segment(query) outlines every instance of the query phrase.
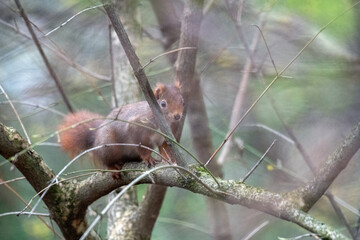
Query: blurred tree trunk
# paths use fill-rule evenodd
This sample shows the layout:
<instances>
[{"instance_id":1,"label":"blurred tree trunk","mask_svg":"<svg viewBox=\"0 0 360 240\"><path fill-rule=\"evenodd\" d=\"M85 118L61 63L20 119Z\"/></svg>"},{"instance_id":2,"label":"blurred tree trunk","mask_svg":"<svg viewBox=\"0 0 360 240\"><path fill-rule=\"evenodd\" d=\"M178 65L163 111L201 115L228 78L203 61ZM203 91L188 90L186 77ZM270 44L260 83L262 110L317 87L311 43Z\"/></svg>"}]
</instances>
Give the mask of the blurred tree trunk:
<instances>
[{"instance_id":1,"label":"blurred tree trunk","mask_svg":"<svg viewBox=\"0 0 360 240\"><path fill-rule=\"evenodd\" d=\"M136 80L133 78L130 65L118 38L114 30L109 27L110 38L110 44L109 48L111 52L110 55L112 58L111 60L113 88L114 95L113 102L115 106L119 105L120 106L125 104L135 96L139 96L139 90L136 84ZM137 191L136 187L133 187L121 198L114 204L108 212L108 222L107 231L108 239L125 239L134 238L136 234L132 230L132 224L131 213L136 210L138 206L137 197ZM135 39L135 20L134 18L138 1L125 0L127 1L115 1L114 6L118 16L120 16L131 39ZM117 191L115 190L108 195L108 199L109 203L117 194Z\"/></svg>"},{"instance_id":2,"label":"blurred tree trunk","mask_svg":"<svg viewBox=\"0 0 360 240\"><path fill-rule=\"evenodd\" d=\"M186 82L181 86L191 86L191 91L189 94L187 109L192 139L198 158L205 163L210 157L214 150L211 138L206 109L200 85L200 80L198 75L195 71L193 80L186 78ZM176 8L173 1L165 0L152 0L151 3L158 21L160 30L161 30L164 50L167 51L173 46L180 36L180 28L181 23L176 14ZM216 200L209 198L206 199L210 217L212 235L216 239L232 239L229 218L225 204ZM212 172L217 176L222 177L222 170L214 160L209 167ZM175 54L169 55L170 64L175 64L176 58ZM199 5L197 14L200 19L202 18L202 6L196 1ZM199 34L199 32L195 32L193 28L189 31L195 34ZM190 46L187 43L179 47ZM195 60L191 64L195 65Z\"/></svg>"},{"instance_id":3,"label":"blurred tree trunk","mask_svg":"<svg viewBox=\"0 0 360 240\"><path fill-rule=\"evenodd\" d=\"M200 80L198 76L195 76L192 85L192 93L189 99L188 118L194 147L198 158L205 164L214 151L211 136L204 100L200 85ZM222 202L211 198L206 199L209 212L209 218L211 223L213 238L221 240L232 239L231 229L226 205ZM213 160L209 165L209 169L217 176L222 177L223 175L221 167Z\"/></svg>"},{"instance_id":4,"label":"blurred tree trunk","mask_svg":"<svg viewBox=\"0 0 360 240\"><path fill-rule=\"evenodd\" d=\"M115 32L111 29L112 57L113 67L114 89L115 95L119 106L129 103L129 101L136 101L140 96L140 90L138 86L137 82L133 75L131 67L125 53ZM137 45L136 39L140 39L140 31L137 31L137 27L136 18L137 12L138 0L125 0L123 1L114 1L114 5L119 17L121 17L125 29L135 49Z\"/></svg>"}]
</instances>

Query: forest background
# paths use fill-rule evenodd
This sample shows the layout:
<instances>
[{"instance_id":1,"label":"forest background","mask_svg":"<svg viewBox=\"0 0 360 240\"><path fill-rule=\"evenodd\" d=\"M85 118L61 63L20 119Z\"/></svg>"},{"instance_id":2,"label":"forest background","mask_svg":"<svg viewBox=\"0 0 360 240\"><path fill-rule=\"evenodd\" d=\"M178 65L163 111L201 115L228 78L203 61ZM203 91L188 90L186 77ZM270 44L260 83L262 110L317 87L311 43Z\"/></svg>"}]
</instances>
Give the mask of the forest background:
<instances>
[{"instance_id":1,"label":"forest background","mask_svg":"<svg viewBox=\"0 0 360 240\"><path fill-rule=\"evenodd\" d=\"M221 144L229 131L236 101L242 88L239 116L243 115L273 79L312 38L317 37L286 70L268 92L249 113L234 133L228 150L222 149L215 160L219 162L224 179L241 180L276 139L265 159L246 181L247 184L274 192L286 192L299 186L313 177L311 167L318 169L360 119L359 74L360 41L359 6L351 7L357 1L293 1L229 1L205 1L197 51L196 68L207 112L212 144L215 148ZM109 43L109 21L100 1L25 1L21 2L29 18L39 29L35 30L74 110L86 109L106 116L114 103ZM25 137L23 129L14 111L15 107L32 143L39 142L54 133L63 116L68 110L38 51L33 42L14 2L1 0L0 7L0 122L15 128ZM152 235L152 239L213 239L206 197L178 188L169 188ZM309 210L311 215L349 237L356 236L359 216L360 197L358 173L360 169L359 154L355 154L347 167L332 184L330 189L336 205L342 210L344 220L334 209L329 197L323 197ZM259 211L236 205L226 205L231 232L234 239L244 239L253 233L255 239L275 239L279 237L294 237L308 233L303 228ZM130 29L137 38L132 41L136 46L136 52L143 65L164 52L164 41L153 1L132 1L135 6L132 12L135 22ZM51 239L56 237L38 218L21 216L1 216L0 221L1 234L9 239ZM56 174L68 163L68 156L60 150L55 135L34 148ZM157 82L172 83L174 76L174 71L168 57L163 55L144 68L152 86ZM23 210L24 205L9 188L1 184L0 213ZM135 81L118 90L122 96L119 105L143 99L135 79L129 66L126 71ZM36 193L25 179L9 183L11 188L28 202ZM0 156L0 180L11 180L22 176L8 161ZM180 144L191 152L195 152L189 125L186 121ZM67 172L91 168L91 164L85 159L72 165ZM108 200L104 197L92 204L91 209L96 213L102 210ZM183 1L173 1L176 15L180 22L182 18ZM97 229L102 236L106 236L106 220L102 220ZM299 142L311 160L309 167L298 148ZM138 185L138 197L140 201L146 190L146 185ZM192 158L186 157L187 162L193 163ZM38 207L38 211L45 210L43 206ZM116 39L116 34L112 32L112 39ZM13 102L14 108L9 104L9 99ZM335 18L334 22L321 29ZM254 49L253 56L247 54Z\"/></svg>"}]
</instances>

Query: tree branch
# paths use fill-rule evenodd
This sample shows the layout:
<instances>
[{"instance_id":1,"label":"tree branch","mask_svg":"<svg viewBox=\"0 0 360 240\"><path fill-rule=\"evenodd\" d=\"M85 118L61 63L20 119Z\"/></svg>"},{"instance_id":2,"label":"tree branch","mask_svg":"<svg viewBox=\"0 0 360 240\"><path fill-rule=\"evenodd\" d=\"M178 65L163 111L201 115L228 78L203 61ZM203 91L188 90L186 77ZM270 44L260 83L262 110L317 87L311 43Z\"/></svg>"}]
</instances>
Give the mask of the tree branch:
<instances>
[{"instance_id":1,"label":"tree branch","mask_svg":"<svg viewBox=\"0 0 360 240\"><path fill-rule=\"evenodd\" d=\"M179 40L180 30L181 25L179 20L176 16L176 10L174 6L173 0L150 0L151 5L157 19L162 36L163 42L162 40L162 45L165 51L168 51L175 42ZM171 63L174 64L176 60L177 53L169 55L168 54L168 58Z\"/></svg>"},{"instance_id":2,"label":"tree branch","mask_svg":"<svg viewBox=\"0 0 360 240\"><path fill-rule=\"evenodd\" d=\"M155 183L161 185L181 188L232 204L241 205L261 211L282 219L293 222L304 228L321 236L333 239L346 239L346 237L297 208L297 205L289 201L280 194L274 193L261 189L250 186L240 182L236 182L232 180L220 180L220 188L209 174L205 172L203 168L196 165L190 166L189 170L193 175L187 175L185 179L174 170L169 168L182 168L174 166L165 166L170 169L160 169L151 173L151 176L148 175L138 182L138 184ZM104 191L106 187L109 192L117 187L129 184L143 173L138 171L131 171L121 173L121 179L114 181L108 174L102 173L98 173L80 183L83 187L78 189L79 195L85 195L92 196L98 191ZM139 163L129 163L124 165L124 169L138 169L147 170L146 165ZM194 175L199 177L201 182L194 178ZM210 192L209 187L212 189Z\"/></svg>"},{"instance_id":3,"label":"tree branch","mask_svg":"<svg viewBox=\"0 0 360 240\"><path fill-rule=\"evenodd\" d=\"M137 217L136 215L137 221L135 222L140 223L136 226L138 234L143 237L142 239L150 238L152 231L157 219L167 190L166 186L156 185L149 185L144 199L141 203L137 211Z\"/></svg>"},{"instance_id":4,"label":"tree branch","mask_svg":"<svg viewBox=\"0 0 360 240\"><path fill-rule=\"evenodd\" d=\"M181 83L185 104L185 113L188 112L188 118L191 131L192 141L198 157L203 164L210 158L213 148L206 110L200 85L200 79L195 71L197 51L199 43L199 37L203 14L203 0L187 0L184 6L179 47L194 47L194 50L183 51L178 54L177 60L175 66L175 79ZM206 199L209 211L209 215L211 220L213 238L217 239L232 239L229 219L226 207L223 203L209 198ZM210 166L210 170L217 176L222 176L221 168L215 162ZM181 126L176 135L180 135L182 128Z\"/></svg>"},{"instance_id":5,"label":"tree branch","mask_svg":"<svg viewBox=\"0 0 360 240\"><path fill-rule=\"evenodd\" d=\"M236 204L259 210L285 220L293 222L306 229L322 237L333 239L345 239L345 237L299 209L299 204L287 195L274 193L231 180L219 180L220 187L214 180L202 167L192 166L189 170L175 166L164 166L168 169L158 170L142 179L139 183L155 183L161 185L178 187L232 204ZM85 229L86 224L83 220L87 206L100 197L121 186L128 184L143 173L136 171L122 172L120 180L115 180L107 173L98 173L76 184L54 185L44 199L52 215L67 239L72 239ZM0 154L8 159L24 150L28 150L23 154L19 155L16 160L12 160L17 168L21 171L31 184L38 191L45 187L54 175L38 155L30 149L26 141L14 130L0 123ZM360 145L360 122L351 133L323 166L320 171L322 176L316 178L319 182L311 181L307 184L304 193L308 193L308 189L319 190L318 186L328 186L346 165ZM129 169L147 170L144 163L129 163L124 166L124 170ZM71 214L67 213L66 217L57 215L58 211L67 211L70 207L74 210ZM179 168L185 172L186 179L172 168ZM54 204L60 200L65 200L64 205ZM318 192L313 195L318 197ZM314 186L310 186L312 182Z\"/></svg>"},{"instance_id":6,"label":"tree branch","mask_svg":"<svg viewBox=\"0 0 360 240\"><path fill-rule=\"evenodd\" d=\"M30 146L24 138L14 129L6 126L0 123L0 155L12 162L15 166L25 177L35 190L38 193L48 186L48 184L53 179L55 175L38 154L30 148ZM43 200L48 208L52 218L55 220L66 239L75 239L79 237L79 232L86 227L86 222L82 221L77 221L78 218L83 219L87 206L81 209L79 202L74 200L75 185L65 183L61 185L53 185L44 197ZM74 211L69 211L70 208Z\"/></svg>"},{"instance_id":7,"label":"tree branch","mask_svg":"<svg viewBox=\"0 0 360 240\"><path fill-rule=\"evenodd\" d=\"M335 151L331 154L327 160L316 174L314 178L308 182L303 186L297 189L291 193L293 199L301 200L299 203L303 211L308 211L320 198L325 192L338 175L347 165L353 156L358 150L360 147L360 121L351 131L350 135L347 136Z\"/></svg>"},{"instance_id":8,"label":"tree branch","mask_svg":"<svg viewBox=\"0 0 360 240\"><path fill-rule=\"evenodd\" d=\"M214 182L213 179L209 178L201 168L195 166L190 169L195 175L200 176L201 180L219 194L215 194L207 189L201 184L192 179L183 179L178 173L173 170L155 172L152 176L142 180L141 183L153 183L154 180L156 184L170 186L174 186L182 188L233 204L238 204L259 210L288 221L294 222L300 226L321 236L326 236L336 239L340 239L344 238L333 231L302 211L307 209L301 204L299 209L298 194L304 193L304 197L315 196L321 196L329 185L347 164L360 145L360 122L351 133L323 166L320 171L322 177L317 178L316 181L311 181L304 187L299 190L281 195L256 188L238 182L221 180L219 188ZM118 184L126 184L137 177L141 173L137 172L127 172L122 175L122 183L116 182L106 176L100 177L98 173L96 177L90 178L95 181L91 185L95 192L105 190L107 187L112 188L116 188ZM145 166L140 164L131 164L125 166L125 168L134 169L140 168L145 170ZM90 189L85 188L78 192L87 193ZM320 193L312 193L316 188ZM88 184L83 185L88 187ZM99 184L101 186L95 187Z\"/></svg>"},{"instance_id":9,"label":"tree branch","mask_svg":"<svg viewBox=\"0 0 360 240\"><path fill-rule=\"evenodd\" d=\"M95 78L99 80L106 81L110 81L110 77L102 75L91 71L83 66L82 66L75 62L60 49L56 49L50 46L50 45L43 41L41 41L41 45L51 51L57 56L64 61L70 66L74 68L81 73L86 76ZM23 32L19 29L1 19L0 20L0 24L12 30L16 33L28 39L33 39L29 35Z\"/></svg>"},{"instance_id":10,"label":"tree branch","mask_svg":"<svg viewBox=\"0 0 360 240\"><path fill-rule=\"evenodd\" d=\"M20 1L19 0L15 0L15 2L19 10L21 16L23 17L27 27L38 50L48 70L50 75L53 79L64 102L66 106L70 112L73 112L73 110L69 100L68 99L58 78L46 56L36 35L33 30L29 20L24 10L21 5Z\"/></svg>"}]
</instances>

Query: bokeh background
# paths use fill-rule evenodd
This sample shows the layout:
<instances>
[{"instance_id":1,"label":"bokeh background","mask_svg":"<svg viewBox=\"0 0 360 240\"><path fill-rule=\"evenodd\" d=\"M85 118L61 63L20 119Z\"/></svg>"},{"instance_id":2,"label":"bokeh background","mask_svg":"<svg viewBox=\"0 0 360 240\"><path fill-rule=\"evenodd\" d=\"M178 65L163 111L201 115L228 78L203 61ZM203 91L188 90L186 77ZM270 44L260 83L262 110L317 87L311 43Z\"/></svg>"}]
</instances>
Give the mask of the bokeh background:
<instances>
[{"instance_id":1,"label":"bokeh background","mask_svg":"<svg viewBox=\"0 0 360 240\"><path fill-rule=\"evenodd\" d=\"M290 190L310 178L312 174L291 140L279 136L286 133L282 120L292 130L309 155L315 166L319 167L360 118L360 61L360 11L359 7L354 7L326 28L288 69L269 91L282 119L275 112L267 94L257 105L235 133L235 143L223 167L225 179L242 179L274 139L278 140L266 159L247 181L248 184L279 192ZM22 4L30 19L42 32L36 30L53 67L75 109L85 109L105 115L110 111L111 107L102 98L112 101L112 89L109 80L110 68L108 22L105 12L100 8L91 9L81 14L45 38L44 35L86 8L100 4L100 2L87 0L37 1L23 0ZM0 84L15 106L33 143L44 142L34 148L56 173L67 163L68 157L58 146L56 137L51 137L67 110L28 32L12 1L0 0ZM204 1L209 8L203 21L198 52L197 70L200 75L214 146L218 146L226 135L235 98L248 56L242 42L236 35L235 24L231 17L231 7L236 5L238 1ZM282 70L297 53L328 23L356 2L351 0L303 1L290 0L284 1L244 0L242 26L246 41L250 43L259 30L254 25L264 25L262 30L278 72ZM153 234L153 239L212 239L209 228L208 211L204 197L179 189L171 188L168 192ZM243 239L260 224L267 224L254 235L252 239L276 239L280 237L293 237L307 232L292 224L241 206L228 206L234 239ZM359 216L360 195L359 184L359 153L332 185L331 189L350 226L356 228ZM137 40L137 52L143 64L164 51L158 41L161 37L157 22L149 1L140 0L137 10L138 30L142 38ZM0 217L0 239L57 239L36 217L17 216ZM277 75L262 38L254 55L256 67L251 70L248 88L245 95L244 112L266 87L254 72L261 71L267 84ZM336 215L327 198L323 197L309 213L347 234L345 227ZM174 74L165 56L145 68L153 86L157 81L170 83ZM23 210L24 203L4 185L0 185L0 213ZM0 92L0 121L15 128L23 134L21 127L4 93ZM8 183L27 203L35 193L25 179ZM0 156L0 179L7 180L18 178L22 175ZM62 58L61 54L104 79L84 75ZM85 158L70 168L67 172L91 168L91 164ZM181 144L192 151L189 129L186 124ZM107 202L105 197L92 204L92 210L100 212ZM106 218L98 228L105 239L106 233ZM138 187L140 201L145 190L145 186ZM37 211L46 212L45 206L40 206ZM182 1L174 1L181 7Z\"/></svg>"}]
</instances>

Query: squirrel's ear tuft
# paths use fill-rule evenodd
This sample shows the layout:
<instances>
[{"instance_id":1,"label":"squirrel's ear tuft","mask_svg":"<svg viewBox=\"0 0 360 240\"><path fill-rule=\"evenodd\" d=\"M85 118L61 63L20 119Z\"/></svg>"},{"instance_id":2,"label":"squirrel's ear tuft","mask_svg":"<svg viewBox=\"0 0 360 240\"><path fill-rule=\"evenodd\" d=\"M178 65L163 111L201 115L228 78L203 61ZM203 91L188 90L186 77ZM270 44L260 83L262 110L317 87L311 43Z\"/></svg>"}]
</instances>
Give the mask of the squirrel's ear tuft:
<instances>
[{"instance_id":1,"label":"squirrel's ear tuft","mask_svg":"<svg viewBox=\"0 0 360 240\"><path fill-rule=\"evenodd\" d=\"M175 81L174 84L174 86L180 90L181 90L181 86L179 81Z\"/></svg>"},{"instance_id":2,"label":"squirrel's ear tuft","mask_svg":"<svg viewBox=\"0 0 360 240\"><path fill-rule=\"evenodd\" d=\"M161 83L157 83L156 86L155 90L154 91L155 98L158 100L162 95L165 89L165 85Z\"/></svg>"}]
</instances>

